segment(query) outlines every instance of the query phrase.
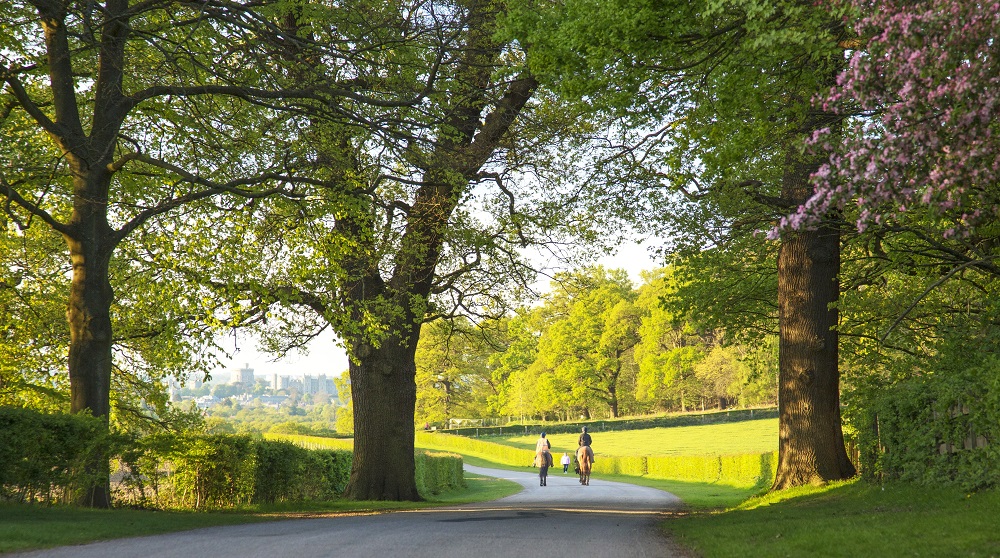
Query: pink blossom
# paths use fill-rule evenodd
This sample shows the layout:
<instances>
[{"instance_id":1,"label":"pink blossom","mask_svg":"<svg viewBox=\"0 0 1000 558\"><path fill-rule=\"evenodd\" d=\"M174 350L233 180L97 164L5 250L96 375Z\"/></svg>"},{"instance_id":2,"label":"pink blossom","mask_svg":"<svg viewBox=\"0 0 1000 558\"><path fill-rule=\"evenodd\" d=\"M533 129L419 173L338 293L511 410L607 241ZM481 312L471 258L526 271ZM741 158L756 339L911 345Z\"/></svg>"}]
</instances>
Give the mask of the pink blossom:
<instances>
[{"instance_id":1,"label":"pink blossom","mask_svg":"<svg viewBox=\"0 0 1000 558\"><path fill-rule=\"evenodd\" d=\"M864 50L855 51L833 90L816 100L816 105L848 116L843 133L835 136L827 129L816 132L807 143L830 158L813 176L816 192L791 218L783 219L779 228L803 228L815 225L824 214L852 202L858 205L857 228L862 231L870 224L894 220L901 214L922 208L959 224L941 231L944 237L965 236L987 217L1000 214L1000 136L993 133L1000 104L1000 51L994 44L1000 33L1000 1L988 6L965 0L929 0L896 3L890 0L834 0L852 4L861 17L854 24L859 37L873 37ZM851 118L852 111L876 116Z\"/></svg>"}]
</instances>

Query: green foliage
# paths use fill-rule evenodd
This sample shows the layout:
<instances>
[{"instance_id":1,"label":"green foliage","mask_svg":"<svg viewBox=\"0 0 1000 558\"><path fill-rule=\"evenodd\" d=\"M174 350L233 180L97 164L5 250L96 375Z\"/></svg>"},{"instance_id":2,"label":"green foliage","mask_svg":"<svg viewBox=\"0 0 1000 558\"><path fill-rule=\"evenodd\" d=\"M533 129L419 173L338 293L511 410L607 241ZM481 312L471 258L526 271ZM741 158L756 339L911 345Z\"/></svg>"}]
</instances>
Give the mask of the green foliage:
<instances>
[{"instance_id":1,"label":"green foliage","mask_svg":"<svg viewBox=\"0 0 1000 558\"><path fill-rule=\"evenodd\" d=\"M646 472L650 477L700 482L719 483L742 487L767 488L774 479L777 466L777 452L768 453L715 456L653 456L646 458ZM594 463L596 472L599 463Z\"/></svg>"},{"instance_id":2,"label":"green foliage","mask_svg":"<svg viewBox=\"0 0 1000 558\"><path fill-rule=\"evenodd\" d=\"M417 487L422 497L427 498L448 491L465 487L463 468L463 461L461 455L450 453L443 453L417 452L415 456L416 460L415 474Z\"/></svg>"},{"instance_id":3,"label":"green foliage","mask_svg":"<svg viewBox=\"0 0 1000 558\"><path fill-rule=\"evenodd\" d=\"M308 450L286 441L263 440L243 435L161 434L140 439L136 448L122 457L123 481L116 491L116 500L133 506L184 509L220 509L281 502L325 501L336 498L346 485L351 465L351 452L342 450Z\"/></svg>"},{"instance_id":4,"label":"green foliage","mask_svg":"<svg viewBox=\"0 0 1000 558\"><path fill-rule=\"evenodd\" d=\"M107 428L101 420L86 415L48 414L28 409L0 406L0 499L21 502L74 502L77 491L84 489L95 479L86 465L95 457L103 454L123 441L109 434Z\"/></svg>"},{"instance_id":5,"label":"green foliage","mask_svg":"<svg viewBox=\"0 0 1000 558\"><path fill-rule=\"evenodd\" d=\"M543 382L551 386L545 401L535 401L542 412L552 412L561 408L570 410L606 408L611 418L619 414L617 394L619 376L631 357L631 349L638 340L638 315L630 303L636 298L632 284L623 270L607 270L598 266L560 275L552 282L553 291L548 300L551 316L539 340L537 357L530 370Z\"/></svg>"},{"instance_id":6,"label":"green foliage","mask_svg":"<svg viewBox=\"0 0 1000 558\"><path fill-rule=\"evenodd\" d=\"M331 450L307 450L289 442L257 442L257 461L254 496L254 503L270 503L292 501L325 501L335 499L343 492L350 470L352 457L350 452Z\"/></svg>"},{"instance_id":7,"label":"green foliage","mask_svg":"<svg viewBox=\"0 0 1000 558\"><path fill-rule=\"evenodd\" d=\"M5 309L0 314L0 405L24 406L52 412L68 408L68 378L62 373L68 344L68 333L65 327L65 303L61 300L68 285L69 262L65 258L65 243L58 235L41 227L20 230L0 211L0 308Z\"/></svg>"},{"instance_id":8,"label":"green foliage","mask_svg":"<svg viewBox=\"0 0 1000 558\"><path fill-rule=\"evenodd\" d=\"M738 405L774 404L776 397L776 345L769 341L752 347L736 344L721 348L724 329L698 329L690 319L693 308L678 309L669 305L678 296L677 267L644 273L645 283L635 290L622 271L592 267L558 275L544 303L501 323L501 340L489 359L495 391L482 406L511 417L539 419L629 415L661 410Z\"/></svg>"},{"instance_id":9,"label":"green foliage","mask_svg":"<svg viewBox=\"0 0 1000 558\"><path fill-rule=\"evenodd\" d=\"M476 440L451 434L416 432L416 446L469 455L505 465L516 466L530 466L533 462L535 455L533 450L521 449L495 443Z\"/></svg>"},{"instance_id":10,"label":"green foliage","mask_svg":"<svg viewBox=\"0 0 1000 558\"><path fill-rule=\"evenodd\" d=\"M208 431L219 432L264 433L269 432L336 437L340 435L350 435L350 430L345 434L334 429L339 417L347 412L345 407L337 407L332 404L323 403L300 406L301 400L297 394L277 408L253 400L248 404L234 404L231 400L227 399L209 408L207 422L213 427Z\"/></svg>"},{"instance_id":11,"label":"green foliage","mask_svg":"<svg viewBox=\"0 0 1000 558\"><path fill-rule=\"evenodd\" d=\"M263 434L264 439L271 440L282 440L292 442L299 446L309 449L323 449L342 450L353 451L353 439L342 439L326 437L305 435L294 435L275 433L272 432Z\"/></svg>"},{"instance_id":12,"label":"green foliage","mask_svg":"<svg viewBox=\"0 0 1000 558\"><path fill-rule=\"evenodd\" d=\"M465 486L462 457L454 453L431 452L417 451L415 455L415 477L418 489L422 497L427 498ZM348 455L345 466L348 475L351 465L349 453L353 448L353 441L314 436L294 436L270 434L265 436L272 440L285 440L298 446L315 450L326 448L333 450L331 454ZM418 446L424 446L418 442ZM418 438L422 435L418 433Z\"/></svg>"},{"instance_id":13,"label":"green foliage","mask_svg":"<svg viewBox=\"0 0 1000 558\"><path fill-rule=\"evenodd\" d=\"M648 457L602 457L594 461L592 471L596 474L611 474L633 476L644 476L648 474L647 465Z\"/></svg>"},{"instance_id":14,"label":"green foliage","mask_svg":"<svg viewBox=\"0 0 1000 558\"><path fill-rule=\"evenodd\" d=\"M1000 359L988 357L966 369L941 369L939 373L914 375L888 386L871 383L852 392L849 399L858 408L848 408L847 416L859 447L862 473L869 478L904 481L940 486L954 485L968 491L1000 486L1000 450L995 442L1000 438Z\"/></svg>"},{"instance_id":15,"label":"green foliage","mask_svg":"<svg viewBox=\"0 0 1000 558\"><path fill-rule=\"evenodd\" d=\"M423 326L415 355L417 391L415 421L419 426L428 423L445 425L450 418L481 418L489 411L485 402L495 394L490 384L491 372L488 363L493 347L489 326L475 327L466 319L460 318L453 321L438 320Z\"/></svg>"}]
</instances>

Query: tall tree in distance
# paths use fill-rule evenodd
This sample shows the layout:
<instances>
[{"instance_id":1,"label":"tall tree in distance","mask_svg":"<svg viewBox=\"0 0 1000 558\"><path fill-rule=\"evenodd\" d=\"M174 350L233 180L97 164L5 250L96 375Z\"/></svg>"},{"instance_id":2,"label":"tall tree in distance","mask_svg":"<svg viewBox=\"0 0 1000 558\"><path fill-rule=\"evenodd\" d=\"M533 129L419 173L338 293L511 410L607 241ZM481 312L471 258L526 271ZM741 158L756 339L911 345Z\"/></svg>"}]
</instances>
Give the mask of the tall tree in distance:
<instances>
[{"instance_id":1,"label":"tall tree in distance","mask_svg":"<svg viewBox=\"0 0 1000 558\"><path fill-rule=\"evenodd\" d=\"M566 394L565 401L586 416L591 416L597 408L605 407L610 417L617 417L619 412L618 380L631 355L631 350L638 341L638 313L632 304L635 296L630 280L624 270L610 270L597 266L558 275L552 284L554 292L550 302L556 313L539 339L538 356L533 368L540 374L550 374Z\"/></svg>"}]
</instances>

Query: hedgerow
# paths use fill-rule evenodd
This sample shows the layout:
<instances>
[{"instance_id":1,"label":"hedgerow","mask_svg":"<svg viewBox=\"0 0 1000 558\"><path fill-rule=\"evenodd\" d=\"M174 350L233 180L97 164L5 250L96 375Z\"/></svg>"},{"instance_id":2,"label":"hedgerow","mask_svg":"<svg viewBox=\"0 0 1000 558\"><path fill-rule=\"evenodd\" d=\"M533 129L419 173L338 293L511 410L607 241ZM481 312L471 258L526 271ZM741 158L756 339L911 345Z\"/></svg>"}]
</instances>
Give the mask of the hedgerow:
<instances>
[{"instance_id":1,"label":"hedgerow","mask_svg":"<svg viewBox=\"0 0 1000 558\"><path fill-rule=\"evenodd\" d=\"M25 502L70 502L75 500L78 491L88 484L93 474L84 466L94 456L115 446L118 440L109 434L101 420L85 415L50 414L22 408L0 407L0 498L10 501Z\"/></svg>"},{"instance_id":2,"label":"hedgerow","mask_svg":"<svg viewBox=\"0 0 1000 558\"><path fill-rule=\"evenodd\" d=\"M463 467L463 460L461 456L453 453L427 452L416 452L415 477L418 490L422 497L427 497L465 486Z\"/></svg>"},{"instance_id":3,"label":"hedgerow","mask_svg":"<svg viewBox=\"0 0 1000 558\"><path fill-rule=\"evenodd\" d=\"M415 479L419 493L425 498L465 486L462 456L456 453L432 452L419 451L415 452ZM284 440L305 448L309 448L315 450L323 448L344 448L349 449L353 447L353 441L349 440L303 435L285 435L270 433L265 435L265 439L276 440ZM350 460L348 459L347 468L349 474Z\"/></svg>"},{"instance_id":4,"label":"hedgerow","mask_svg":"<svg viewBox=\"0 0 1000 558\"><path fill-rule=\"evenodd\" d=\"M725 456L597 456L593 468L595 474L616 474L632 476L647 476L652 478L701 482L716 482L741 486L768 486L773 479L777 464L776 452ZM497 443L478 440L441 432L417 432L417 441L420 445L438 448L488 460L497 463L514 466L530 466L534 457L534 452Z\"/></svg>"},{"instance_id":5,"label":"hedgerow","mask_svg":"<svg viewBox=\"0 0 1000 558\"><path fill-rule=\"evenodd\" d=\"M467 427L448 429L444 432L457 435L477 437L520 436L536 431L540 428L550 434L579 433L582 426L586 426L593 432L607 432L644 429L662 427L689 426L746 421L778 417L778 410L774 408L740 409L644 418L632 418L594 421L524 425Z\"/></svg>"},{"instance_id":6,"label":"hedgerow","mask_svg":"<svg viewBox=\"0 0 1000 558\"><path fill-rule=\"evenodd\" d=\"M951 485L970 491L1000 486L1000 359L988 356L978 365L956 370L940 370L934 374L913 375L889 385L860 385L853 391L846 415L852 427L851 431L859 447L862 475L874 480L899 480L928 485Z\"/></svg>"},{"instance_id":7,"label":"hedgerow","mask_svg":"<svg viewBox=\"0 0 1000 558\"><path fill-rule=\"evenodd\" d=\"M350 473L351 453L341 450L307 450L289 442L260 439L243 435L164 434L140 439L137 452L122 461L123 476L115 492L117 502L144 507L192 509L215 509L281 502L321 501L336 498L343 491Z\"/></svg>"},{"instance_id":8,"label":"hedgerow","mask_svg":"<svg viewBox=\"0 0 1000 558\"><path fill-rule=\"evenodd\" d=\"M85 415L47 414L28 409L0 407L0 499L21 502L65 503L75 501L78 491L89 484L95 475L84 466L95 455L110 455L113 464L112 483L115 506L185 509L225 508L280 502L319 501L337 498L347 485L353 452L342 450L308 450L287 441L259 439L251 436L169 433L140 437L109 433L103 421ZM448 473L434 470L427 485L436 490L438 479L454 484ZM455 467L447 464L442 470L449 471Z\"/></svg>"}]
</instances>

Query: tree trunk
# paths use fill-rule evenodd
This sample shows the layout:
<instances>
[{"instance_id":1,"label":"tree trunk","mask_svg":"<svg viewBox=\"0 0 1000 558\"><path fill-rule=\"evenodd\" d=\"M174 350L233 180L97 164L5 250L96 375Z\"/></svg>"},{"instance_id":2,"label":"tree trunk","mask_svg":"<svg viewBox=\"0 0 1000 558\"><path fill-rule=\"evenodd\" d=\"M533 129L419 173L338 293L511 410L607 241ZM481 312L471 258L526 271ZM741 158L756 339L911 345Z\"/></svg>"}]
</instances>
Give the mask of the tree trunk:
<instances>
[{"instance_id":1,"label":"tree trunk","mask_svg":"<svg viewBox=\"0 0 1000 558\"><path fill-rule=\"evenodd\" d=\"M791 233L783 239L778 258L779 354L779 452L777 473L772 489L780 489L853 477L856 471L847 456L842 433L839 397L838 343L836 302L839 294L840 243L839 234L833 226L823 225L816 230ZM794 205L802 203L810 192L808 176L819 167L815 162L793 154L789 159L783 183L783 197Z\"/></svg>"},{"instance_id":2,"label":"tree trunk","mask_svg":"<svg viewBox=\"0 0 1000 558\"><path fill-rule=\"evenodd\" d=\"M352 499L419 500L414 477L414 423L416 392L414 356L421 322L427 318L437 270L451 216L472 181L478 181L480 170L498 149L514 121L539 84L528 74L506 82L497 98L487 96L494 87L491 80L499 66L504 45L496 41L495 24L499 6L486 0L470 2L464 43L455 66L458 78L454 90L448 92L448 114L440 128L440 136L427 160L420 185L406 215L406 224L395 253L391 278L384 282L373 254L379 250L370 245L368 253L347 264L359 279L346 289L347 306L361 321L372 306L393 308L381 316L390 334L376 348L361 340L353 344L353 357L359 361L350 365L354 408L355 446L351 477L344 496ZM339 224L352 238L365 237L358 244L367 245L368 234L363 225L340 220Z\"/></svg>"},{"instance_id":3,"label":"tree trunk","mask_svg":"<svg viewBox=\"0 0 1000 558\"><path fill-rule=\"evenodd\" d=\"M113 340L110 313L114 295L109 276L110 259L115 244L113 233L108 224L106 210L106 199L101 193L106 192L110 176L103 176L80 182L76 199L74 211L66 238L73 269L67 311L67 320L70 332L68 364L72 413L87 412L102 419L107 427L109 422ZM108 455L101 452L87 466L89 485L83 488L79 504L91 507L108 508L111 504Z\"/></svg>"},{"instance_id":4,"label":"tree trunk","mask_svg":"<svg viewBox=\"0 0 1000 558\"><path fill-rule=\"evenodd\" d=\"M368 349L367 355L359 355L359 362L351 361L349 369L354 410L355 440L352 469L345 497L356 500L397 500L416 501L421 499L416 487L414 449L415 438L414 419L416 398L415 365L414 358L416 335L411 339L394 335L384 341L379 348Z\"/></svg>"}]
</instances>

